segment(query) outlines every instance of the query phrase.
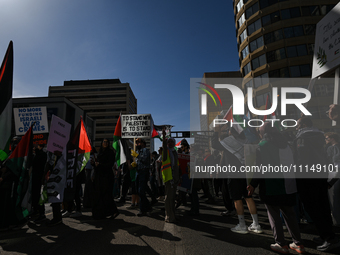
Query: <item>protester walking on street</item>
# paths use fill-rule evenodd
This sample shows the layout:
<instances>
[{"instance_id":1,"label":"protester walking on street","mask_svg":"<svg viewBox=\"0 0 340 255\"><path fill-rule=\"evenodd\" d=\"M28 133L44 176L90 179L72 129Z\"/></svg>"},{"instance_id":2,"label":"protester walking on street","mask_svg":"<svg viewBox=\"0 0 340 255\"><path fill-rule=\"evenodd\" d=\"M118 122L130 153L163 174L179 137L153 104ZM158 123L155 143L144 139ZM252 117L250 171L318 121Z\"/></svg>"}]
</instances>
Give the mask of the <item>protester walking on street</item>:
<instances>
[{"instance_id":1,"label":"protester walking on street","mask_svg":"<svg viewBox=\"0 0 340 255\"><path fill-rule=\"evenodd\" d=\"M96 161L91 161L95 169L94 183L93 181L94 190L92 208L92 214L93 218L98 219L103 219L109 216L113 219L117 217L119 213L113 197L113 193L114 175L112 168L114 164L115 160L115 154L109 145L108 139L103 139Z\"/></svg>"}]
</instances>

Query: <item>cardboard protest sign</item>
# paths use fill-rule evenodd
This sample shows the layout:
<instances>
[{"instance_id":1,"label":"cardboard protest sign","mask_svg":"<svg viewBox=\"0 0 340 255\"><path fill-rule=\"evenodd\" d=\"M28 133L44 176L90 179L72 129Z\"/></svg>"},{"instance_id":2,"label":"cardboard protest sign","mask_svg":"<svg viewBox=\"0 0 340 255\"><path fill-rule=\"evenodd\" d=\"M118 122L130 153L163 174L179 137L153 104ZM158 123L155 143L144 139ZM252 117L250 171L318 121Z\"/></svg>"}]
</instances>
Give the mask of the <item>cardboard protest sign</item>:
<instances>
[{"instance_id":1,"label":"cardboard protest sign","mask_svg":"<svg viewBox=\"0 0 340 255\"><path fill-rule=\"evenodd\" d=\"M28 130L34 121L36 123L35 124L33 128L33 134L48 133L48 121L47 116L46 107L28 107L26 108L14 108L13 110L14 114L15 126L15 131L16 135L24 135Z\"/></svg>"},{"instance_id":2,"label":"cardboard protest sign","mask_svg":"<svg viewBox=\"0 0 340 255\"><path fill-rule=\"evenodd\" d=\"M62 119L54 115L52 115L52 117L50 131L49 137L47 145L47 151L49 151L53 153L55 151L60 151L62 152L67 143L69 139L71 128L71 124L70 124Z\"/></svg>"},{"instance_id":3,"label":"cardboard protest sign","mask_svg":"<svg viewBox=\"0 0 340 255\"><path fill-rule=\"evenodd\" d=\"M152 128L151 130L152 125L152 121L151 114L133 114L131 115L121 115L122 136L120 137L125 138L151 138Z\"/></svg>"}]
</instances>

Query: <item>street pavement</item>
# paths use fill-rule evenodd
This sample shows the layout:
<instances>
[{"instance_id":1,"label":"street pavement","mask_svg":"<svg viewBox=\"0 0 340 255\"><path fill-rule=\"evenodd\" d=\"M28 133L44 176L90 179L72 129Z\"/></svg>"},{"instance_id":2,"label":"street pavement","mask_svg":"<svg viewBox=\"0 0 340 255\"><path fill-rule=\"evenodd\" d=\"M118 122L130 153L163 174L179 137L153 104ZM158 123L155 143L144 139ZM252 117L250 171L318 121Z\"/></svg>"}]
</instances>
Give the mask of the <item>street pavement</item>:
<instances>
[{"instance_id":1,"label":"street pavement","mask_svg":"<svg viewBox=\"0 0 340 255\"><path fill-rule=\"evenodd\" d=\"M186 212L191 208L184 206L178 207L177 212L178 224L164 223L164 203L160 202L154 206L150 216L136 217L137 210L129 210L125 207L131 205L129 201L123 205L119 205L120 215L115 219L96 220L92 219L90 210L83 209L83 216L76 219L70 218L63 218L63 223L52 227L46 226L47 220L39 224L29 223L20 230L11 230L0 232L0 255L24 255L53 255L134 254L180 254L277 254L269 249L270 244L274 243L272 234L264 205L256 199L260 223L264 231L262 234L249 233L244 235L231 232L230 229L238 223L237 216L229 218L220 216L220 212L225 211L221 197L215 205L210 205L200 198L201 208L199 217L190 217ZM323 253L316 250L312 238L318 236L315 228L309 224L300 224L301 231L308 254L340 254L340 248L327 253ZM48 220L52 218L51 207L46 204L46 212ZM249 213L246 209L246 222L249 226L252 221ZM287 241L291 242L291 238L286 230ZM340 228L334 228L339 236ZM298 253L291 250L292 255Z\"/></svg>"}]
</instances>

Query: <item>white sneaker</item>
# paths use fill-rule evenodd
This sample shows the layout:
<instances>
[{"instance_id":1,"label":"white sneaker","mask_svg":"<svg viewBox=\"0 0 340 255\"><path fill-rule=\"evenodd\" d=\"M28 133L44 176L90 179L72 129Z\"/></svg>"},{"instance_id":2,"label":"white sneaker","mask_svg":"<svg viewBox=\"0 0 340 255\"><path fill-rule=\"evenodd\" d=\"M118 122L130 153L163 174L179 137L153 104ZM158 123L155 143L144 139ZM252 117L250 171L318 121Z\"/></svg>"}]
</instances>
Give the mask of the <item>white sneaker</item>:
<instances>
[{"instance_id":1,"label":"white sneaker","mask_svg":"<svg viewBox=\"0 0 340 255\"><path fill-rule=\"evenodd\" d=\"M73 218L77 218L82 216L82 213L79 211L72 213L69 217Z\"/></svg>"},{"instance_id":2,"label":"white sneaker","mask_svg":"<svg viewBox=\"0 0 340 255\"><path fill-rule=\"evenodd\" d=\"M263 232L260 225L255 225L253 222L248 228L249 231L260 234L261 233Z\"/></svg>"},{"instance_id":3,"label":"white sneaker","mask_svg":"<svg viewBox=\"0 0 340 255\"><path fill-rule=\"evenodd\" d=\"M280 245L276 243L275 244L271 244L270 247L272 250L283 254L289 254L289 250L287 245L283 246Z\"/></svg>"},{"instance_id":4,"label":"white sneaker","mask_svg":"<svg viewBox=\"0 0 340 255\"><path fill-rule=\"evenodd\" d=\"M231 228L231 231L237 233L242 234L246 234L248 233L247 226L242 226L239 224L238 224L233 228Z\"/></svg>"}]
</instances>

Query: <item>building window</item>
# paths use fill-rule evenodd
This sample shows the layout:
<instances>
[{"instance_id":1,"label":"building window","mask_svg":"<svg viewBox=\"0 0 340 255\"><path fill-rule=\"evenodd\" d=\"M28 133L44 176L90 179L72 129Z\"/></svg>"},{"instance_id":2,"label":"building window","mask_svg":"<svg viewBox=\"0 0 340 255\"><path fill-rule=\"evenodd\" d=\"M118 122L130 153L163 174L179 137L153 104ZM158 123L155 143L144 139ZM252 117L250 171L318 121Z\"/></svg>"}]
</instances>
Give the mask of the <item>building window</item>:
<instances>
[{"instance_id":1,"label":"building window","mask_svg":"<svg viewBox=\"0 0 340 255\"><path fill-rule=\"evenodd\" d=\"M268 84L269 82L268 73L265 73L261 75L254 78L254 87L257 88L265 84Z\"/></svg>"},{"instance_id":2,"label":"building window","mask_svg":"<svg viewBox=\"0 0 340 255\"><path fill-rule=\"evenodd\" d=\"M283 48L279 49L276 50L272 51L271 51L267 53L267 62L269 63L274 61L278 61L279 60L284 59L286 58L285 49Z\"/></svg>"},{"instance_id":3,"label":"building window","mask_svg":"<svg viewBox=\"0 0 340 255\"><path fill-rule=\"evenodd\" d=\"M272 93L268 92L267 93L259 95L260 96L256 96L256 104L258 108L266 104L267 98L268 95L268 102L271 102L271 94ZM271 107L269 106L268 106L269 108Z\"/></svg>"},{"instance_id":4,"label":"building window","mask_svg":"<svg viewBox=\"0 0 340 255\"><path fill-rule=\"evenodd\" d=\"M269 73L269 77L282 78L288 78L290 77L288 68L286 67L284 68L278 69L270 71Z\"/></svg>"},{"instance_id":5,"label":"building window","mask_svg":"<svg viewBox=\"0 0 340 255\"><path fill-rule=\"evenodd\" d=\"M319 6L302 6L301 9L302 12L302 16L319 16L320 14L320 10Z\"/></svg>"},{"instance_id":6,"label":"building window","mask_svg":"<svg viewBox=\"0 0 340 255\"><path fill-rule=\"evenodd\" d=\"M247 19L257 12L259 10L259 6L257 1L255 4L250 7L246 9L246 19Z\"/></svg>"},{"instance_id":7,"label":"building window","mask_svg":"<svg viewBox=\"0 0 340 255\"><path fill-rule=\"evenodd\" d=\"M311 24L309 25L305 25L305 34L308 35L315 35L316 31L316 24Z\"/></svg>"},{"instance_id":8,"label":"building window","mask_svg":"<svg viewBox=\"0 0 340 255\"><path fill-rule=\"evenodd\" d=\"M300 56L304 56L308 54L307 52L307 48L306 45L295 45L297 46L293 46L287 47L287 55L289 58L294 57Z\"/></svg>"},{"instance_id":9,"label":"building window","mask_svg":"<svg viewBox=\"0 0 340 255\"><path fill-rule=\"evenodd\" d=\"M290 38L295 37L302 36L304 35L303 26L293 26L295 27L290 27L284 28L284 32L285 38Z\"/></svg>"},{"instance_id":10,"label":"building window","mask_svg":"<svg viewBox=\"0 0 340 255\"><path fill-rule=\"evenodd\" d=\"M250 52L252 52L261 47L264 45L263 38L262 36L250 42Z\"/></svg>"},{"instance_id":11,"label":"building window","mask_svg":"<svg viewBox=\"0 0 340 255\"><path fill-rule=\"evenodd\" d=\"M320 84L316 84L314 88L314 95L317 96L333 96L334 94L334 84L328 84L324 85Z\"/></svg>"},{"instance_id":12,"label":"building window","mask_svg":"<svg viewBox=\"0 0 340 255\"><path fill-rule=\"evenodd\" d=\"M239 17L238 24L239 29L243 24L245 21L245 15L244 12L240 18Z\"/></svg>"},{"instance_id":13,"label":"building window","mask_svg":"<svg viewBox=\"0 0 340 255\"><path fill-rule=\"evenodd\" d=\"M251 73L251 70L250 61L248 64L243 67L243 72L245 77L250 71Z\"/></svg>"},{"instance_id":14,"label":"building window","mask_svg":"<svg viewBox=\"0 0 340 255\"><path fill-rule=\"evenodd\" d=\"M266 58L265 54L262 55L252 60L252 66L253 70L254 70L259 67L265 64L266 64Z\"/></svg>"},{"instance_id":15,"label":"building window","mask_svg":"<svg viewBox=\"0 0 340 255\"><path fill-rule=\"evenodd\" d=\"M314 46L316 45L313 44L309 44L307 45L308 49L308 55L313 55L314 53Z\"/></svg>"},{"instance_id":16,"label":"building window","mask_svg":"<svg viewBox=\"0 0 340 255\"><path fill-rule=\"evenodd\" d=\"M307 76L307 77L311 76L311 72L310 65L309 64L305 65L293 66L289 67L290 71L290 76L293 77L303 77Z\"/></svg>"},{"instance_id":17,"label":"building window","mask_svg":"<svg viewBox=\"0 0 340 255\"><path fill-rule=\"evenodd\" d=\"M259 18L258 20L254 22L247 27L248 33L249 36L256 31L261 28L261 21Z\"/></svg>"},{"instance_id":18,"label":"building window","mask_svg":"<svg viewBox=\"0 0 340 255\"><path fill-rule=\"evenodd\" d=\"M266 45L267 44L280 40L284 39L282 29L280 29L264 35L264 39Z\"/></svg>"},{"instance_id":19,"label":"building window","mask_svg":"<svg viewBox=\"0 0 340 255\"><path fill-rule=\"evenodd\" d=\"M262 9L277 3L279 2L288 1L286 0L261 0L259 1L260 5L260 9Z\"/></svg>"},{"instance_id":20,"label":"building window","mask_svg":"<svg viewBox=\"0 0 340 255\"><path fill-rule=\"evenodd\" d=\"M247 37L247 30L245 29L240 36L240 42L242 43Z\"/></svg>"},{"instance_id":21,"label":"building window","mask_svg":"<svg viewBox=\"0 0 340 255\"><path fill-rule=\"evenodd\" d=\"M242 51L242 59L244 59L248 56L249 52L248 44Z\"/></svg>"},{"instance_id":22,"label":"building window","mask_svg":"<svg viewBox=\"0 0 340 255\"><path fill-rule=\"evenodd\" d=\"M299 17L301 16L300 9L299 7L294 7L296 8L293 8L281 10L281 18L282 20L294 18Z\"/></svg>"},{"instance_id":23,"label":"building window","mask_svg":"<svg viewBox=\"0 0 340 255\"><path fill-rule=\"evenodd\" d=\"M263 17L262 18L262 25L264 26L272 24L278 21L280 21L280 13L281 12L278 11L274 12L270 14Z\"/></svg>"}]
</instances>

